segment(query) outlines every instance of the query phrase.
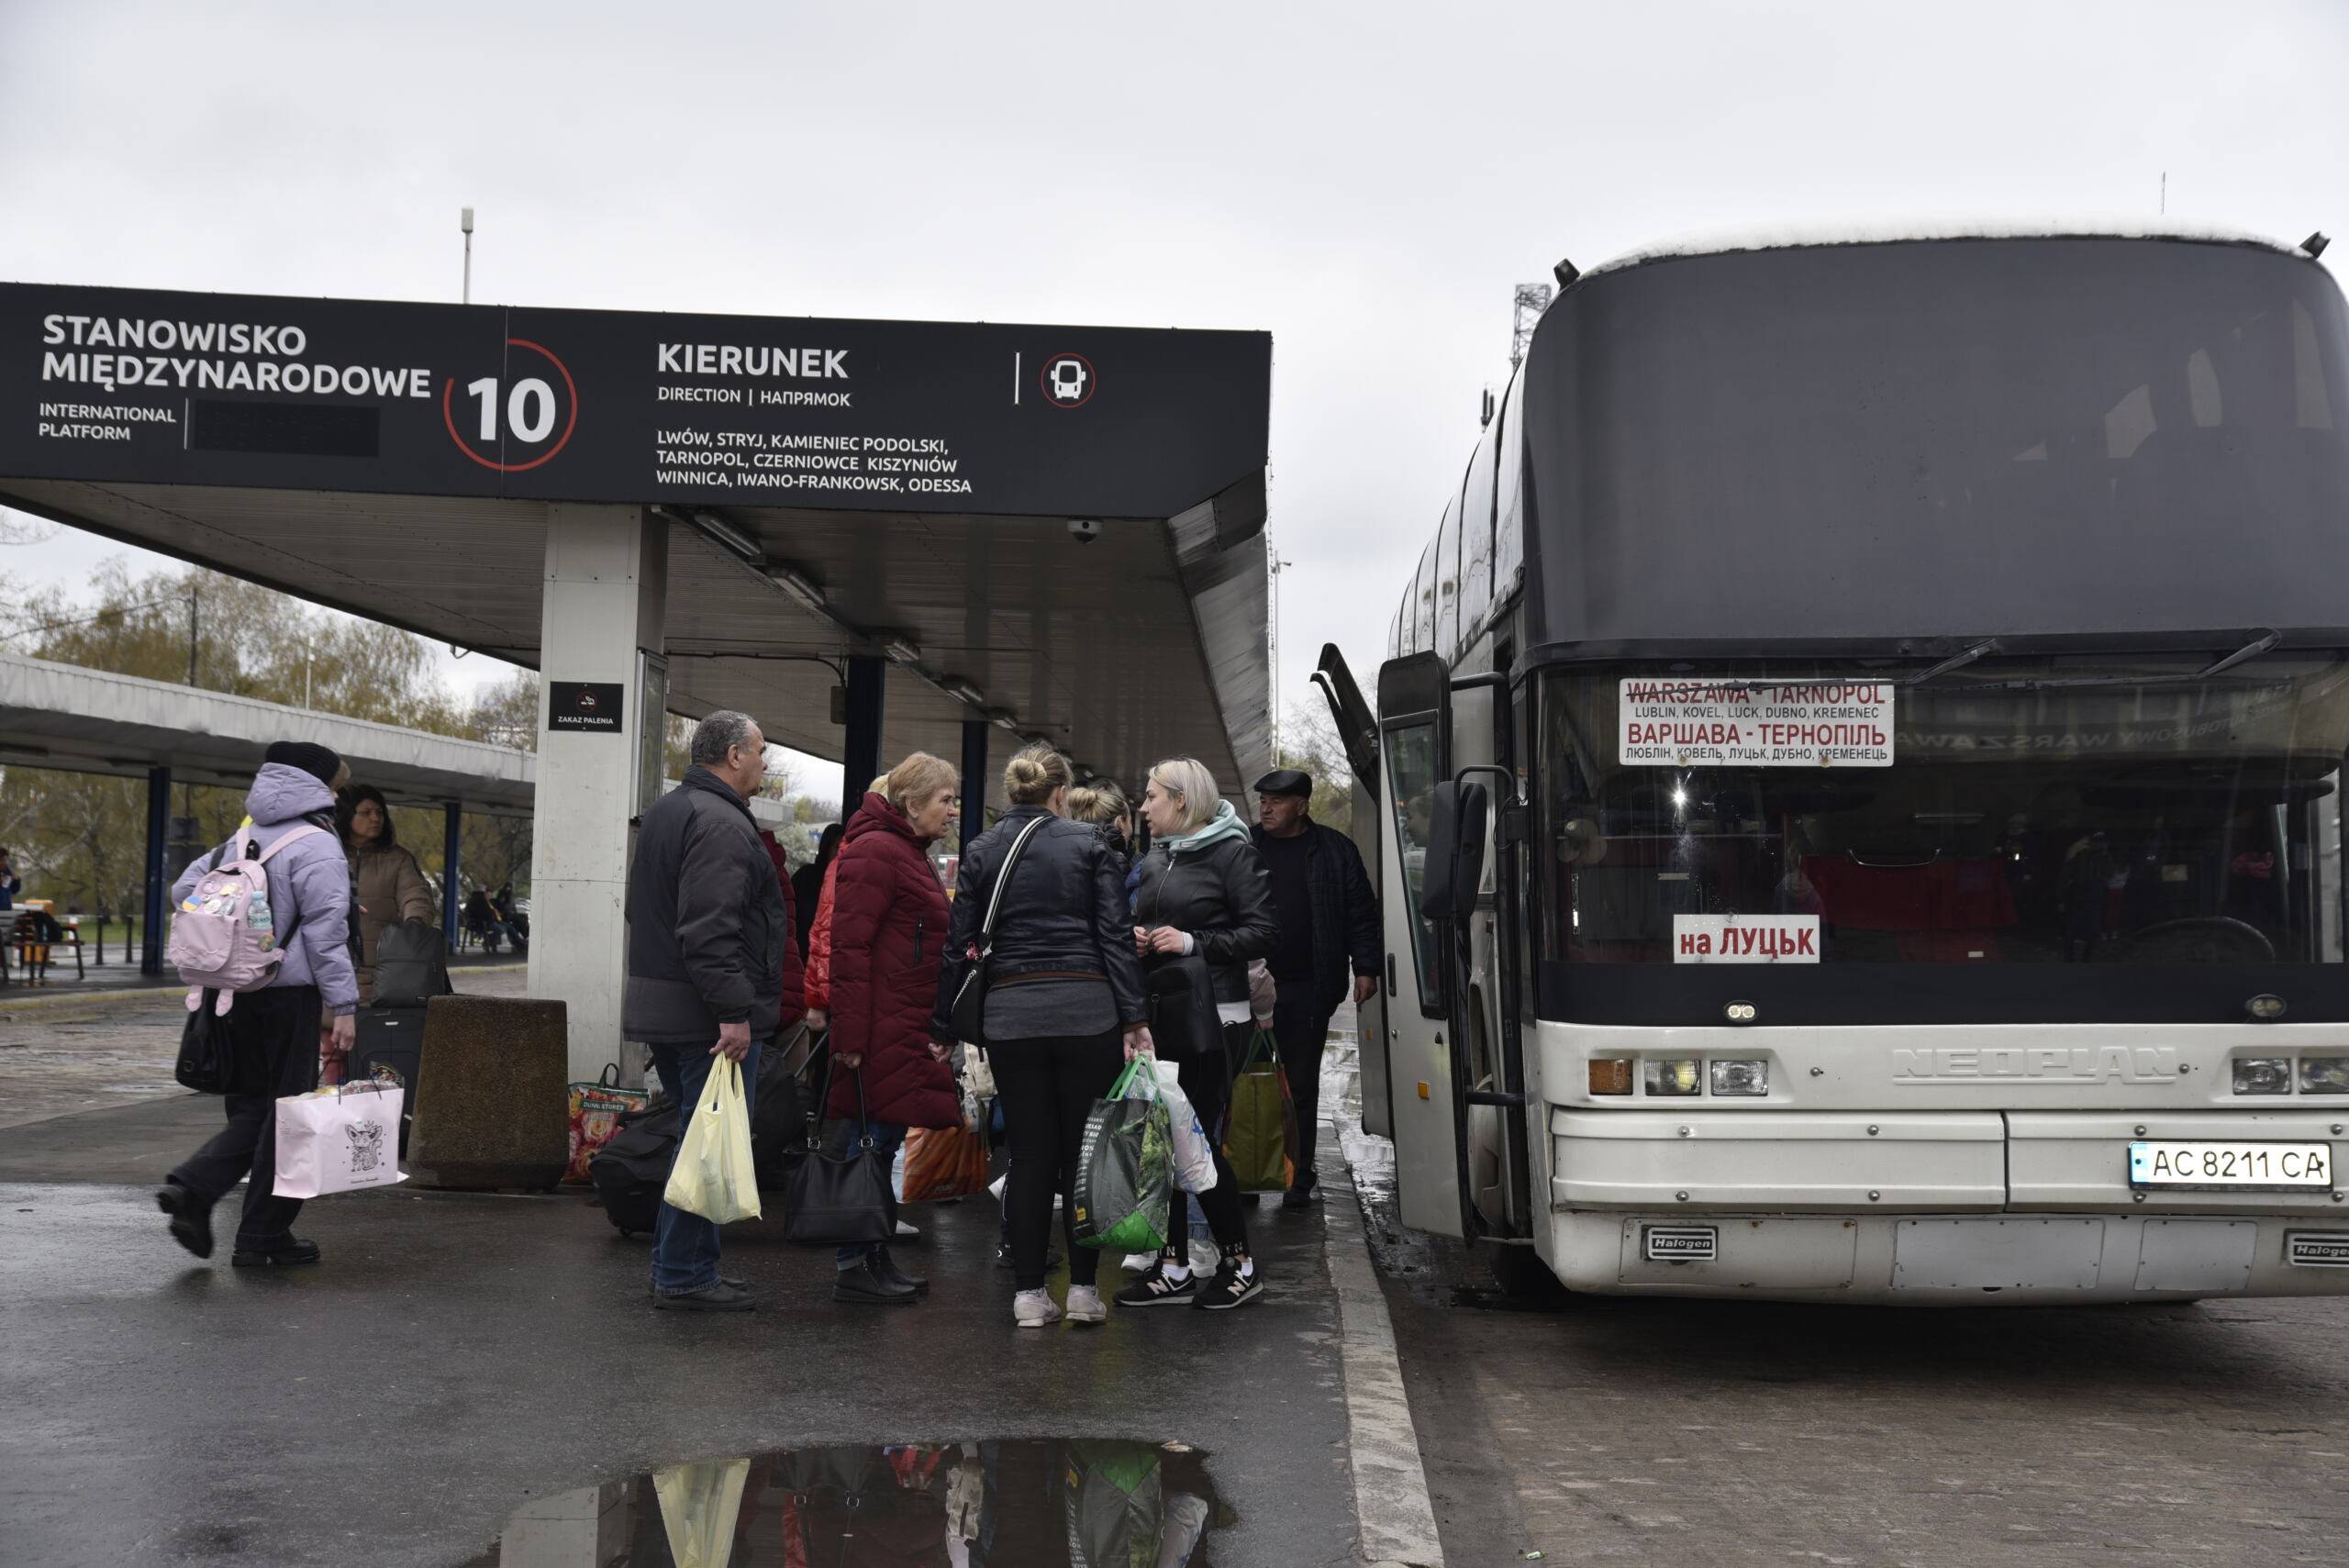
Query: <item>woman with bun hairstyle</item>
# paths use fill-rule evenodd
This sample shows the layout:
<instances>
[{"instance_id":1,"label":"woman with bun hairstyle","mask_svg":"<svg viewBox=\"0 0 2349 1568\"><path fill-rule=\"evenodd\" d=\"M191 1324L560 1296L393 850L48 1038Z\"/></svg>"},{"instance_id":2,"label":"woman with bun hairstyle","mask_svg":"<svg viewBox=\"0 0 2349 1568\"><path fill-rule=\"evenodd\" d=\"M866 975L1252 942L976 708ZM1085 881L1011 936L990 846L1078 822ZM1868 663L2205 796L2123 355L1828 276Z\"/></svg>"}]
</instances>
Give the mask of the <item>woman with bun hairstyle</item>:
<instances>
[{"instance_id":1,"label":"woman with bun hairstyle","mask_svg":"<svg viewBox=\"0 0 2349 1568\"><path fill-rule=\"evenodd\" d=\"M1003 777L1010 809L969 845L961 863L947 959L941 971L932 1028L937 1040L953 1039L953 1006L1015 843L1020 846L1001 890L983 1010L984 1041L1002 1103L1011 1157L1005 1202L1016 1288L1013 1321L1019 1328L1044 1328L1064 1316L1045 1289L1053 1194L1062 1195L1070 1276L1064 1317L1073 1324L1100 1324L1108 1314L1097 1286L1099 1251L1076 1244L1074 1184L1077 1157L1090 1107L1107 1094L1126 1062L1151 1051L1139 965L1123 887L1123 868L1102 832L1067 818L1074 774L1067 759L1047 745L1034 745L1012 757Z\"/></svg>"},{"instance_id":2,"label":"woman with bun hairstyle","mask_svg":"<svg viewBox=\"0 0 2349 1568\"><path fill-rule=\"evenodd\" d=\"M1090 825L1103 837L1119 866L1121 882L1130 866L1132 819L1130 803L1121 788L1114 781L1100 779L1071 788L1068 797L1068 815L1072 820Z\"/></svg>"},{"instance_id":3,"label":"woman with bun hairstyle","mask_svg":"<svg viewBox=\"0 0 2349 1568\"><path fill-rule=\"evenodd\" d=\"M884 1154L895 1152L908 1128L950 1129L963 1126L961 1100L944 1045L933 1042L930 1025L951 912L927 850L948 831L959 802L955 771L938 757L916 751L894 767L849 819L834 866L829 941L830 1093L826 1114L848 1121L843 1136L857 1137L860 1115ZM848 1302L907 1305L927 1290L927 1283L898 1269L885 1243L839 1249L834 1299Z\"/></svg>"},{"instance_id":4,"label":"woman with bun hairstyle","mask_svg":"<svg viewBox=\"0 0 2349 1568\"><path fill-rule=\"evenodd\" d=\"M1244 824L1220 795L1208 768L1194 759L1173 759L1152 768L1142 808L1153 842L1138 869L1130 938L1152 969L1196 955L1208 964L1220 1027L1220 1049L1197 1050L1187 1041L1160 1042L1179 1066L1180 1084L1205 1128L1216 1129L1225 1114L1234 1064L1243 1058L1251 1032L1248 962L1271 954L1279 938L1267 872ZM1264 1284L1248 1248L1242 1201L1234 1173L1219 1145L1212 1153L1218 1183L1197 1198L1221 1253L1215 1274L1203 1287L1188 1268L1188 1228L1178 1226L1158 1263L1119 1294L1121 1307L1190 1305L1211 1311L1235 1308L1261 1296Z\"/></svg>"}]
</instances>

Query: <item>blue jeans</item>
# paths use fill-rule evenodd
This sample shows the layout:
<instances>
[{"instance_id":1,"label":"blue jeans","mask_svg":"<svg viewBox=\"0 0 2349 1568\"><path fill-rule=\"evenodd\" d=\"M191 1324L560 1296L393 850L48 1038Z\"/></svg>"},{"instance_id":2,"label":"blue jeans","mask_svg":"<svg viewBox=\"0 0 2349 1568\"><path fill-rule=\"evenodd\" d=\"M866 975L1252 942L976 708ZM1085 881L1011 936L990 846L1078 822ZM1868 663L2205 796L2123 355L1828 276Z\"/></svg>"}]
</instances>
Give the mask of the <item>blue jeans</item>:
<instances>
[{"instance_id":1,"label":"blue jeans","mask_svg":"<svg viewBox=\"0 0 2349 1568\"><path fill-rule=\"evenodd\" d=\"M867 1124L876 1149L883 1158L893 1160L908 1129L903 1125L874 1122ZM852 1269L884 1250L887 1244L884 1242L840 1247L836 1251L836 1267L841 1270ZM858 1137L858 1124L852 1120L841 1122L836 1136L842 1149L852 1144Z\"/></svg>"},{"instance_id":2,"label":"blue jeans","mask_svg":"<svg viewBox=\"0 0 2349 1568\"><path fill-rule=\"evenodd\" d=\"M718 1227L702 1217L674 1208L664 1202L657 1213L652 1256L652 1284L657 1293L666 1296L691 1294L717 1284L719 1252ZM650 1047L662 1086L676 1097L680 1107L679 1149L716 1061L707 1046L654 1044ZM765 1041L754 1040L741 1063L746 1107L754 1106L757 1068Z\"/></svg>"}]
</instances>

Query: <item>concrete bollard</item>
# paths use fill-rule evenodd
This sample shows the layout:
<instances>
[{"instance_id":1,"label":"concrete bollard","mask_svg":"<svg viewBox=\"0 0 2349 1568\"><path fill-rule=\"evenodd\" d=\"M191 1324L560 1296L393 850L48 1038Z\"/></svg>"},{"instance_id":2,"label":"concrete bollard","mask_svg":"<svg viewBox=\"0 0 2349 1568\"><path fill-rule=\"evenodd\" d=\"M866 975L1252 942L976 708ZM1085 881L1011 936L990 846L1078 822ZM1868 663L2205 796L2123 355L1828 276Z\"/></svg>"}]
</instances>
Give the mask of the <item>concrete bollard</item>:
<instances>
[{"instance_id":1,"label":"concrete bollard","mask_svg":"<svg viewBox=\"0 0 2349 1568\"><path fill-rule=\"evenodd\" d=\"M427 1009L409 1156L410 1177L422 1185L451 1189L553 1188L563 1174L568 1154L568 1059L566 1007L561 1000L511 999L451 995L433 997Z\"/></svg>"}]
</instances>

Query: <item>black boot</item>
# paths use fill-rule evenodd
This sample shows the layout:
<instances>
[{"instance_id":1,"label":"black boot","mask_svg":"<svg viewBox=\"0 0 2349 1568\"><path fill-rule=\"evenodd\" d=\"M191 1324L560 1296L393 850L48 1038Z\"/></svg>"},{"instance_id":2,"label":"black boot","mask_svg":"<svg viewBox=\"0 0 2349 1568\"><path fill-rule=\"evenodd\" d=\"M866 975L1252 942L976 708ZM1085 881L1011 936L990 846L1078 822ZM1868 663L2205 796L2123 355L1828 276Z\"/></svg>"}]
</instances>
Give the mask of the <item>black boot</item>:
<instances>
[{"instance_id":1,"label":"black boot","mask_svg":"<svg viewBox=\"0 0 2349 1568\"><path fill-rule=\"evenodd\" d=\"M232 1265L238 1267L315 1265L321 1260L321 1251L317 1243L288 1235L266 1247L249 1247L240 1243L232 1253Z\"/></svg>"},{"instance_id":2,"label":"black boot","mask_svg":"<svg viewBox=\"0 0 2349 1568\"><path fill-rule=\"evenodd\" d=\"M159 1208L170 1217L168 1229L176 1241L199 1259L209 1259L216 1244L211 1226L209 1206L203 1203L192 1190L175 1181L170 1181L155 1194Z\"/></svg>"},{"instance_id":3,"label":"black boot","mask_svg":"<svg viewBox=\"0 0 2349 1568\"><path fill-rule=\"evenodd\" d=\"M885 1245L869 1259L870 1267L876 1277L890 1284L908 1287L918 1295L926 1294L930 1285L927 1278L907 1274L896 1262Z\"/></svg>"},{"instance_id":4,"label":"black boot","mask_svg":"<svg viewBox=\"0 0 2349 1568\"><path fill-rule=\"evenodd\" d=\"M875 1271L873 1259L869 1257L852 1268L837 1271L833 1299L838 1302L888 1305L910 1305L918 1298L918 1292L909 1284L899 1284L883 1277Z\"/></svg>"}]
</instances>

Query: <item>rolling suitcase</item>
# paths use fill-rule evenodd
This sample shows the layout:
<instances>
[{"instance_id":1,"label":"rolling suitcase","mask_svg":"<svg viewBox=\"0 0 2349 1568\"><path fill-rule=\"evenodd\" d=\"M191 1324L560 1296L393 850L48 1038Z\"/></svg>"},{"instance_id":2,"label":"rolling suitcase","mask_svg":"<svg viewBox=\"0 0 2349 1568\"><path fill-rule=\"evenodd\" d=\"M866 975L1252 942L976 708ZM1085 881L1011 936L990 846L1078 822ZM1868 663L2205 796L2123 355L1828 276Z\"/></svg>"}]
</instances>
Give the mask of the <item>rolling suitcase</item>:
<instances>
[{"instance_id":1,"label":"rolling suitcase","mask_svg":"<svg viewBox=\"0 0 2349 1568\"><path fill-rule=\"evenodd\" d=\"M355 1018L356 1038L346 1074L348 1081L387 1076L403 1087L399 1142L403 1157L407 1150L412 1128L427 1006L419 1003L401 1006L373 1005L359 1009Z\"/></svg>"}]
</instances>

